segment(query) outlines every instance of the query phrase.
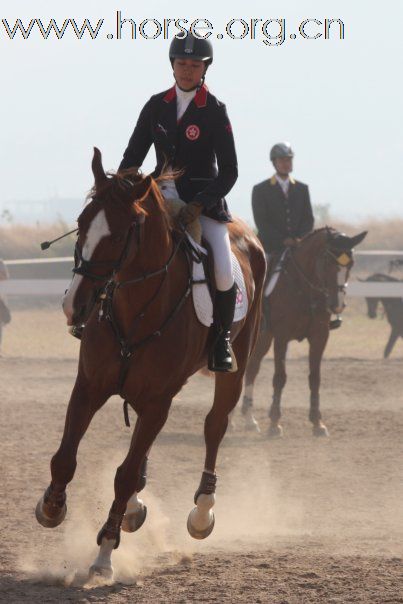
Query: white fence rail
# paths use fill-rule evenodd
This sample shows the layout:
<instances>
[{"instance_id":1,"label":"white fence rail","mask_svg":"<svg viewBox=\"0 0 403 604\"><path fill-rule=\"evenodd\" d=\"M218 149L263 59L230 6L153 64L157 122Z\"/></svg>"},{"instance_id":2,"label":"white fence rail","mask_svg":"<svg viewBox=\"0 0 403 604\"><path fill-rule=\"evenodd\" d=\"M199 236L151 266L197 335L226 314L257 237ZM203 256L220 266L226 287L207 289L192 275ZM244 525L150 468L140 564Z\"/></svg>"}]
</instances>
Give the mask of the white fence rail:
<instances>
[{"instance_id":1,"label":"white fence rail","mask_svg":"<svg viewBox=\"0 0 403 604\"><path fill-rule=\"evenodd\" d=\"M11 279L0 283L0 293L7 295L28 296L62 296L69 285L70 281L65 279ZM403 282L363 282L353 281L348 284L347 293L347 297L376 297L403 298Z\"/></svg>"},{"instance_id":2,"label":"white fence rail","mask_svg":"<svg viewBox=\"0 0 403 604\"><path fill-rule=\"evenodd\" d=\"M69 285L69 280L61 279L11 279L0 283L0 293L5 295L28 296L62 296Z\"/></svg>"},{"instance_id":3,"label":"white fence rail","mask_svg":"<svg viewBox=\"0 0 403 604\"><path fill-rule=\"evenodd\" d=\"M0 282L0 292L7 295L26 296L62 296L69 285L70 280L65 278L61 279L56 278L46 279L41 278L33 279L12 279ZM373 282L351 281L348 286L346 294L350 297L378 297L403 298L403 282ZM74 261L73 257L63 257L59 258L41 258L10 260L5 261L6 266L10 267L17 266L28 266L52 264L64 264L68 267L72 267ZM354 252L356 256L403 256L403 251L375 250L361 251Z\"/></svg>"}]
</instances>

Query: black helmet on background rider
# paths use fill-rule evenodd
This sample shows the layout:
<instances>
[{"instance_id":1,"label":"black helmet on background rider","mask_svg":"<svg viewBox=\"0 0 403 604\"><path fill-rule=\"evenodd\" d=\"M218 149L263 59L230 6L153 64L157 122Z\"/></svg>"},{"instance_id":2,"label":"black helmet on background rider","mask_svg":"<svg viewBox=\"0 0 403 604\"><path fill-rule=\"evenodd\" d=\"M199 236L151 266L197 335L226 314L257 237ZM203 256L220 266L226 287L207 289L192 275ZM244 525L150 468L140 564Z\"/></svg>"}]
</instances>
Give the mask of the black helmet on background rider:
<instances>
[{"instance_id":1,"label":"black helmet on background rider","mask_svg":"<svg viewBox=\"0 0 403 604\"><path fill-rule=\"evenodd\" d=\"M273 163L274 160L287 157L292 158L294 157L294 153L289 142L282 142L274 145L270 152L270 159Z\"/></svg>"},{"instance_id":2,"label":"black helmet on background rider","mask_svg":"<svg viewBox=\"0 0 403 604\"><path fill-rule=\"evenodd\" d=\"M169 53L169 57L172 66L174 59L190 59L203 61L207 68L213 61L213 48L211 42L204 38L200 38L189 32L185 35L181 35L175 36L170 45Z\"/></svg>"}]
</instances>

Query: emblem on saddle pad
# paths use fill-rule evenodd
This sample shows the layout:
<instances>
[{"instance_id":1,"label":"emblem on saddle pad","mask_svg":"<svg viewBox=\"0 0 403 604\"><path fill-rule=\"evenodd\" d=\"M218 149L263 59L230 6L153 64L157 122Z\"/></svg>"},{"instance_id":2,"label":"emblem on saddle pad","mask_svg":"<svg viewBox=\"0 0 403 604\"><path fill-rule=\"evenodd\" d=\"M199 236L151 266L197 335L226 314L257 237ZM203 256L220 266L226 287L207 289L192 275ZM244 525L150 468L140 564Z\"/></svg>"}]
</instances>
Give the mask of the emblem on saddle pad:
<instances>
[{"instance_id":1,"label":"emblem on saddle pad","mask_svg":"<svg viewBox=\"0 0 403 604\"><path fill-rule=\"evenodd\" d=\"M243 300L244 298L243 293L241 289L239 289L237 290L236 299L236 305L237 307L242 305L243 304Z\"/></svg>"},{"instance_id":2,"label":"emblem on saddle pad","mask_svg":"<svg viewBox=\"0 0 403 604\"><path fill-rule=\"evenodd\" d=\"M197 125L193 124L188 126L185 132L186 136L189 140L193 141L198 139L200 135L200 129Z\"/></svg>"}]
</instances>

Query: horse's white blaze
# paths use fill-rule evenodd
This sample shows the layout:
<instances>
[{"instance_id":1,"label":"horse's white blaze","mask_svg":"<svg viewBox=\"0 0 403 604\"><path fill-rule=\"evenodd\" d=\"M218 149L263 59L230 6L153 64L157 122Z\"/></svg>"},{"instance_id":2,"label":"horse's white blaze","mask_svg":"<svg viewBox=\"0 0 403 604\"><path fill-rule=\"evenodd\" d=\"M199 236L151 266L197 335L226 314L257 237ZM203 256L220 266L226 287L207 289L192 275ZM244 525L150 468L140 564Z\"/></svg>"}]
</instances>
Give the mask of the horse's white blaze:
<instances>
[{"instance_id":1,"label":"horse's white blaze","mask_svg":"<svg viewBox=\"0 0 403 604\"><path fill-rule=\"evenodd\" d=\"M348 269L346 268L340 268L337 275L337 282L339 287L342 286L346 286L347 275ZM345 292L339 289L338 291L337 298L337 311L341 313L344 308L344 306Z\"/></svg>"},{"instance_id":2,"label":"horse's white blaze","mask_svg":"<svg viewBox=\"0 0 403 604\"><path fill-rule=\"evenodd\" d=\"M89 261L102 238L110 234L110 228L104 211L102 208L94 217L89 227L85 242L82 249L82 255L83 259ZM74 312L74 299L79 286L83 278L81 275L74 274L72 281L62 301L63 310L67 318L67 324L71 325Z\"/></svg>"}]
</instances>

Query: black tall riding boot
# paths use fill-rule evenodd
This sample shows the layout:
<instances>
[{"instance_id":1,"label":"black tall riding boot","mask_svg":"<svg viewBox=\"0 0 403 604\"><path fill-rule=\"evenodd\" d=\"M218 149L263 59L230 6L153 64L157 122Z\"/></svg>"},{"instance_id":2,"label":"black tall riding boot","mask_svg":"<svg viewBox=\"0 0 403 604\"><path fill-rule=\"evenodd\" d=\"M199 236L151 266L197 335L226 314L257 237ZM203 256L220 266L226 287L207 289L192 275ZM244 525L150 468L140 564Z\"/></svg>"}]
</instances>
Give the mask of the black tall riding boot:
<instances>
[{"instance_id":1,"label":"black tall riding boot","mask_svg":"<svg viewBox=\"0 0 403 604\"><path fill-rule=\"evenodd\" d=\"M230 332L234 316L237 291L237 287L235 283L228 291L217 291L215 301L216 321L218 333L209 356L209 360L208 367L211 371L228 372L233 370L233 365L230 342Z\"/></svg>"}]
</instances>

